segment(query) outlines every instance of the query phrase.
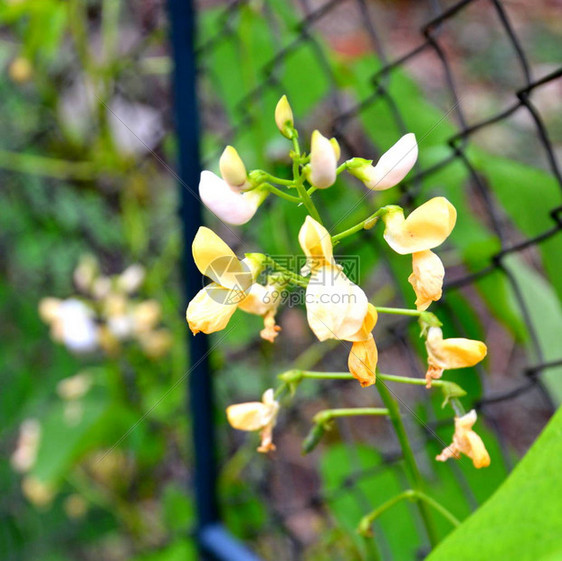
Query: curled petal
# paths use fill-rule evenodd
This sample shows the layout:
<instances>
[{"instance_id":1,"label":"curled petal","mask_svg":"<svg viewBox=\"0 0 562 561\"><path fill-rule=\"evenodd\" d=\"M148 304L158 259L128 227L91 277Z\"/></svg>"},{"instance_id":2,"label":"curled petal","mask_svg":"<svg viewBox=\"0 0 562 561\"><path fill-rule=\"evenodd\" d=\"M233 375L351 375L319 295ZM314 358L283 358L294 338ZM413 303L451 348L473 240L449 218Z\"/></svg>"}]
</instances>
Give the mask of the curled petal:
<instances>
[{"instance_id":1,"label":"curled petal","mask_svg":"<svg viewBox=\"0 0 562 561\"><path fill-rule=\"evenodd\" d=\"M336 152L330 140L323 136L317 129L312 135L310 161L310 183L315 187L321 189L328 188L335 182L337 174L336 175L337 161Z\"/></svg>"},{"instance_id":2,"label":"curled petal","mask_svg":"<svg viewBox=\"0 0 562 561\"><path fill-rule=\"evenodd\" d=\"M265 197L265 193L254 191L250 191L245 193L241 193L231 187L222 179L210 171L205 170L201 173L201 177L199 187L199 194L202 201L208 209L224 222L235 225L241 225L246 223L250 220Z\"/></svg>"},{"instance_id":3,"label":"curled petal","mask_svg":"<svg viewBox=\"0 0 562 561\"><path fill-rule=\"evenodd\" d=\"M367 298L363 290L348 279L338 266L326 265L313 270L306 292L306 303L308 323L316 336L320 341L334 338L348 340L356 334L361 329L368 311L368 303Z\"/></svg>"},{"instance_id":4,"label":"curled petal","mask_svg":"<svg viewBox=\"0 0 562 561\"><path fill-rule=\"evenodd\" d=\"M412 168L417 160L418 152L418 148L415 135L410 133L405 135L381 156L376 166L370 168L369 178L365 185L370 189L375 190L386 190L398 184L407 174Z\"/></svg>"},{"instance_id":5,"label":"curled petal","mask_svg":"<svg viewBox=\"0 0 562 561\"><path fill-rule=\"evenodd\" d=\"M424 251L439 246L450 234L456 222L456 208L444 197L434 197L416 209L405 220L402 209L395 209L383 215L385 226L384 238L393 250L400 254L409 254Z\"/></svg>"},{"instance_id":6,"label":"curled petal","mask_svg":"<svg viewBox=\"0 0 562 561\"><path fill-rule=\"evenodd\" d=\"M249 289L253 281L252 274L248 267L238 259L228 245L216 234L208 228L200 227L193 241L192 248L194 260L201 273L210 278L221 286L240 291L245 291Z\"/></svg>"},{"instance_id":7,"label":"curled petal","mask_svg":"<svg viewBox=\"0 0 562 561\"><path fill-rule=\"evenodd\" d=\"M333 262L333 248L330 234L325 227L311 217L307 216L304 223L299 232L298 238L302 249L306 256L311 268L323 265L327 262Z\"/></svg>"},{"instance_id":8,"label":"curled petal","mask_svg":"<svg viewBox=\"0 0 562 561\"><path fill-rule=\"evenodd\" d=\"M432 302L440 299L442 294L442 288L445 271L442 263L439 257L429 249L425 251L412 254L412 261L413 271L408 280L413 287L417 297L415 303L418 311L422 311L426 310Z\"/></svg>"},{"instance_id":9,"label":"curled petal","mask_svg":"<svg viewBox=\"0 0 562 561\"><path fill-rule=\"evenodd\" d=\"M371 334L366 341L354 342L348 358L348 367L350 372L360 383L362 387L367 387L376 383L376 369L378 358L378 351L373 337Z\"/></svg>"},{"instance_id":10,"label":"curled petal","mask_svg":"<svg viewBox=\"0 0 562 561\"><path fill-rule=\"evenodd\" d=\"M193 334L201 332L208 334L219 331L225 328L234 313L241 298L244 298L237 291L226 289L215 283L211 283L198 292L189 304L186 313L186 319Z\"/></svg>"}]
</instances>

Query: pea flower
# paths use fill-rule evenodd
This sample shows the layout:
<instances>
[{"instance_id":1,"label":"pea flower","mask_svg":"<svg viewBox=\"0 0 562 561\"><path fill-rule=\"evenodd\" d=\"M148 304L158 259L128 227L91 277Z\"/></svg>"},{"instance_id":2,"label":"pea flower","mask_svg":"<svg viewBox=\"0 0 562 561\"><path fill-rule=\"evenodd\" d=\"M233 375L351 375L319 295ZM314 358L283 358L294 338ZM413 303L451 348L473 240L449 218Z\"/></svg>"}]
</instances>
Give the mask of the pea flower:
<instances>
[{"instance_id":1,"label":"pea flower","mask_svg":"<svg viewBox=\"0 0 562 561\"><path fill-rule=\"evenodd\" d=\"M200 332L209 334L224 329L237 308L246 312L262 316L264 320L264 329L261 333L261 337L272 342L280 329L275 323L275 314L280 302L280 292L273 286L265 287L253 281L257 271L248 260L239 260L228 245L210 229L201 226L196 234L192 248L195 262L200 272L214 281L199 291L189 304L186 313L186 318L193 334Z\"/></svg>"},{"instance_id":2,"label":"pea flower","mask_svg":"<svg viewBox=\"0 0 562 561\"><path fill-rule=\"evenodd\" d=\"M444 462L450 458L460 459L460 452L471 458L475 468L489 467L490 463L490 457L480 436L471 429L477 420L476 410L472 410L462 417L455 417L455 431L453 437L452 444L444 449L436 458L437 461Z\"/></svg>"},{"instance_id":3,"label":"pea flower","mask_svg":"<svg viewBox=\"0 0 562 561\"><path fill-rule=\"evenodd\" d=\"M230 424L235 429L247 431L261 431L261 443L257 450L263 453L275 450L275 446L272 439L273 433L273 429L275 425L279 409L279 404L274 397L274 391L270 388L263 393L262 402L249 402L237 404L229 406L226 410L227 417Z\"/></svg>"},{"instance_id":4,"label":"pea flower","mask_svg":"<svg viewBox=\"0 0 562 561\"><path fill-rule=\"evenodd\" d=\"M335 181L337 176L336 172L339 155L339 146L325 137L316 129L312 134L310 160L310 170L309 179L311 184L316 188L323 189L330 187Z\"/></svg>"},{"instance_id":5,"label":"pea flower","mask_svg":"<svg viewBox=\"0 0 562 561\"><path fill-rule=\"evenodd\" d=\"M427 333L426 343L426 347L428 354L428 369L426 375L426 387L430 388L433 379L440 379L444 370L455 369L470 367L475 365L485 358L487 351L486 345L480 341L463 338L455 338L443 339L442 329L438 327L430 327Z\"/></svg>"},{"instance_id":6,"label":"pea flower","mask_svg":"<svg viewBox=\"0 0 562 561\"><path fill-rule=\"evenodd\" d=\"M445 197L434 197L416 209L405 219L403 209L399 207L392 207L381 217L385 224L384 238L392 249L402 255L416 253L435 248L443 243L455 226L457 213L455 208Z\"/></svg>"},{"instance_id":7,"label":"pea flower","mask_svg":"<svg viewBox=\"0 0 562 561\"><path fill-rule=\"evenodd\" d=\"M246 179L246 169L236 150L232 146L227 146L220 160L220 166L222 178L210 171L206 170L202 172L199 185L199 193L202 201L218 218L227 223L235 225L241 225L246 223L251 219L266 196L267 192L255 190L243 192L248 186Z\"/></svg>"},{"instance_id":8,"label":"pea flower","mask_svg":"<svg viewBox=\"0 0 562 561\"><path fill-rule=\"evenodd\" d=\"M400 138L391 148L382 155L375 166L371 165L373 161L356 158L356 165L352 164L348 168L349 173L359 178L365 185L368 189L379 191L388 189L398 184L405 177L415 164L418 154L418 148L416 138L413 133L408 133Z\"/></svg>"},{"instance_id":9,"label":"pea flower","mask_svg":"<svg viewBox=\"0 0 562 561\"><path fill-rule=\"evenodd\" d=\"M306 305L308 322L316 337L321 341L333 338L348 340L359 332L363 325L368 311L368 300L362 289L349 280L341 268L335 261L333 257L333 249L330 235L324 227L308 215L299 233L299 242L307 258L306 272L310 273L310 277L306 292Z\"/></svg>"},{"instance_id":10,"label":"pea flower","mask_svg":"<svg viewBox=\"0 0 562 561\"><path fill-rule=\"evenodd\" d=\"M385 224L384 238L393 250L400 254L412 254L412 267L413 271L408 280L411 283L417 297L416 302L417 309L422 311L428 308L432 301L440 300L445 271L440 258L430 250L443 243L450 234L456 222L456 209L445 197L434 197L416 209L406 218L401 207L392 207L381 217Z\"/></svg>"},{"instance_id":11,"label":"pea flower","mask_svg":"<svg viewBox=\"0 0 562 561\"><path fill-rule=\"evenodd\" d=\"M192 246L192 252L197 267L202 274L212 279L211 283L199 291L189 304L186 313L186 318L193 334L200 332L209 334L225 328L238 305L244 298L253 281L251 273L247 270L228 245L210 229L205 227L200 227L194 239Z\"/></svg>"},{"instance_id":12,"label":"pea flower","mask_svg":"<svg viewBox=\"0 0 562 561\"><path fill-rule=\"evenodd\" d=\"M413 271L408 280L414 289L417 298L415 303L418 311L423 311L427 309L432 301L438 301L442 295L442 289L445 272L444 267L439 257L429 249L421 252L412 253L412 265Z\"/></svg>"}]
</instances>

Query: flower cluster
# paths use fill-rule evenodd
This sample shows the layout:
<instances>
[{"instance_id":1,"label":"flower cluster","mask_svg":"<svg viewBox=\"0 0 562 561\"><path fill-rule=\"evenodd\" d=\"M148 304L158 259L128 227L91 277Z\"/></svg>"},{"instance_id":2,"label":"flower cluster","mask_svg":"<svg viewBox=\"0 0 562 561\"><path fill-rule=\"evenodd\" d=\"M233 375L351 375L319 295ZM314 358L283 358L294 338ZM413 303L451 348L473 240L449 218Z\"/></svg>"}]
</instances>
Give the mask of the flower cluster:
<instances>
[{"instance_id":1,"label":"flower cluster","mask_svg":"<svg viewBox=\"0 0 562 561\"><path fill-rule=\"evenodd\" d=\"M152 358L158 358L167 354L172 342L170 332L166 329L158 326L161 320L161 306L156 300L142 300L133 295L142 287L145 276L145 269L138 264L132 265L118 275L109 277L101 274L96 260L91 256L84 256L74 271L74 283L81 294L63 300L51 297L43 298L39 304L39 315L49 325L52 339L64 345L71 351L77 353L89 353L100 349L109 354L116 354L123 342L136 340L145 354Z\"/></svg>"},{"instance_id":2,"label":"flower cluster","mask_svg":"<svg viewBox=\"0 0 562 561\"><path fill-rule=\"evenodd\" d=\"M278 178L262 170L248 172L237 151L232 146L226 146L219 163L221 178L210 171L202 172L199 188L201 200L222 222L235 225L244 224L252 218L265 198L272 194L303 206L308 211L298 234L298 241L307 262L300 271L289 271L268 254L250 253L240 260L222 239L208 228L200 228L193 242L193 258L201 273L212 280L190 302L185 316L192 332L212 333L224 329L237 309L264 317L263 338L273 342L279 331L275 318L280 302L271 296L288 287L306 287L306 314L309 327L320 342L332 339L351 343L348 361L349 374L365 388L376 383L378 354L373 332L380 312L413 314L419 317L428 354L427 387L440 378L445 370L473 366L486 357L486 345L480 341L458 338L444 339L439 320L426 309L441 298L445 270L440 258L433 250L445 242L453 230L457 217L456 209L446 198L439 196L429 199L406 216L402 208L395 205L383 206L354 227L332 235L323 224L312 198L315 191L333 188L343 171L359 179L368 190L377 191L390 189L403 180L417 162L418 148L414 133L406 134L376 161L355 157L338 164L342 154L336 139L324 136L318 130L312 131L309 155L301 151L288 99L283 95L276 108L275 121L281 133L292 142L293 179ZM334 257L334 246L346 237L375 226L378 221L384 225L383 239L398 255L412 255L412 272L408 279L415 293L415 310L377 308L358 285L351 281ZM278 397L283 393L284 385L276 391L269 389L264 393L262 402L249 402L230 406L227 411L228 420L235 429L261 432L262 442L258 450L262 452L273 450L272 433L279 409ZM470 456L478 467L487 466L483 444L475 439L466 418L473 418L471 413L457 420L453 445L438 456L439 461L457 456L460 451ZM448 399L457 400L464 390L448 382L439 382ZM265 283L259 283L260 276L267 272ZM291 383L298 379L291 374Z\"/></svg>"}]
</instances>

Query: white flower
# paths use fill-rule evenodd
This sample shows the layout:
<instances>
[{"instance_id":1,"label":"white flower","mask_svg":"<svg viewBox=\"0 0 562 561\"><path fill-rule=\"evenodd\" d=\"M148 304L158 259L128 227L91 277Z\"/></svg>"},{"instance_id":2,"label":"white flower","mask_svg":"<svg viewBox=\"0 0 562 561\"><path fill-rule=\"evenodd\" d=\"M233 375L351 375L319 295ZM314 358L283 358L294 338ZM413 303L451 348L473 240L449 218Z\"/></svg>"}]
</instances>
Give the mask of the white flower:
<instances>
[{"instance_id":1,"label":"white flower","mask_svg":"<svg viewBox=\"0 0 562 561\"><path fill-rule=\"evenodd\" d=\"M206 170L201 173L201 177L199 185L199 194L202 201L208 209L224 222L235 225L241 225L247 223L254 215L258 207L266 196L265 192L250 191L241 193L237 189L232 187L225 181L212 172Z\"/></svg>"}]
</instances>

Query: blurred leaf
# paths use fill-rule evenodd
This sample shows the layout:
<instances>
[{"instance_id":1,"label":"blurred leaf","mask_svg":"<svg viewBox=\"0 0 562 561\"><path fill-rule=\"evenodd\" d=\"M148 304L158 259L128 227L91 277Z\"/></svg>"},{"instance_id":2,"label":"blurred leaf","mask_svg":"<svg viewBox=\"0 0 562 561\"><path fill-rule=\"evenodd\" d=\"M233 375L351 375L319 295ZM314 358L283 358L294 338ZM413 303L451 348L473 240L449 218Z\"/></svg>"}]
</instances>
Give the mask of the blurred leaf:
<instances>
[{"instance_id":1,"label":"blurred leaf","mask_svg":"<svg viewBox=\"0 0 562 561\"><path fill-rule=\"evenodd\" d=\"M429 555L426 561L474 561L492 561L512 559L527 561L553 560L562 558L562 546L560 542L560 528L562 524L562 472L559 465L559 459L562 455L562 410L559 410L524 458L498 490L479 510L470 517Z\"/></svg>"},{"instance_id":2,"label":"blurred leaf","mask_svg":"<svg viewBox=\"0 0 562 561\"><path fill-rule=\"evenodd\" d=\"M70 423L65 416L65 408L69 402L56 401L52 406L50 411L41 422L42 428L41 439L36 463L32 471L33 475L42 481L57 485L78 456L97 444L91 437L97 423L106 408L107 402L104 392L93 389L80 400L82 415L80 421L75 424Z\"/></svg>"},{"instance_id":3,"label":"blurred leaf","mask_svg":"<svg viewBox=\"0 0 562 561\"><path fill-rule=\"evenodd\" d=\"M562 351L560 347L560 333L562 333L562 305L553 288L542 276L525 264L519 256L512 254L503 259L505 269L510 273L519 289L522 300L528 311L530 323L528 327L529 334L534 333L540 350L540 355L535 350L533 337L529 336L527 343L528 352L536 363L562 360ZM558 405L562 402L562 365L551 368L546 368L541 376L551 395Z\"/></svg>"},{"instance_id":4,"label":"blurred leaf","mask_svg":"<svg viewBox=\"0 0 562 561\"><path fill-rule=\"evenodd\" d=\"M175 541L158 551L142 554L130 559L130 561L194 561L198 558L194 541L183 538Z\"/></svg>"}]
</instances>

